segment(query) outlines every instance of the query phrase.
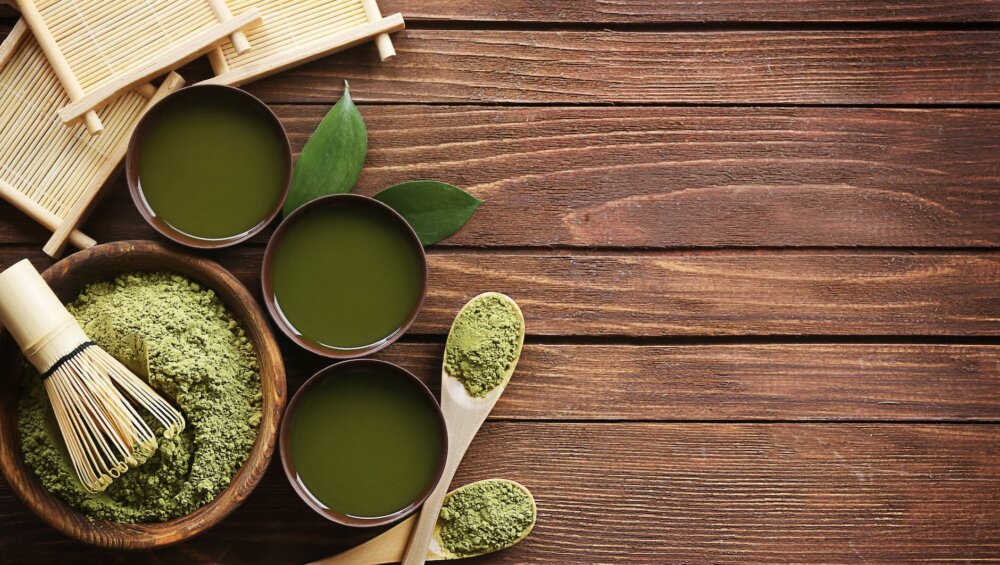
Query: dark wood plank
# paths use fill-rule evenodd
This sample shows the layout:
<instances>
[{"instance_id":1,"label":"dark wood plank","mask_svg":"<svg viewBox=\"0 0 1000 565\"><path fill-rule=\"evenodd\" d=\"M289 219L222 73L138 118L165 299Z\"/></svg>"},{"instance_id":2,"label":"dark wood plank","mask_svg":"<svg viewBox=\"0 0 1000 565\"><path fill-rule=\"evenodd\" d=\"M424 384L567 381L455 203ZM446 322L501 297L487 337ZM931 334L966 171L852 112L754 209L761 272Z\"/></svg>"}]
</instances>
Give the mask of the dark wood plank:
<instances>
[{"instance_id":1,"label":"dark wood plank","mask_svg":"<svg viewBox=\"0 0 1000 565\"><path fill-rule=\"evenodd\" d=\"M956 420L997 420L1000 416L1000 379L997 374L1000 352L999 346L816 344L652 346L601 345L528 345L523 351L516 375L491 415L500 419L643 420ZM400 343L375 356L400 364L425 380L436 392L439 385L443 344ZM317 363L301 363L295 354L288 357L290 367L308 367L308 371L289 373L289 386L297 387Z\"/></svg>"},{"instance_id":2,"label":"dark wood plank","mask_svg":"<svg viewBox=\"0 0 1000 565\"><path fill-rule=\"evenodd\" d=\"M430 285L426 304L411 331L417 334L446 334L456 312L472 296L489 290L509 293L523 306L529 335L611 336L798 335L1000 335L1000 258L994 254L965 255L851 254L724 254L692 255L654 254L641 255L433 252L429 256ZM258 246L242 246L210 255L242 280L258 297L262 252ZM50 263L38 247L0 247L0 265L8 265L27 255L41 268Z\"/></svg>"},{"instance_id":3,"label":"dark wood plank","mask_svg":"<svg viewBox=\"0 0 1000 565\"><path fill-rule=\"evenodd\" d=\"M915 560L993 559L996 555L1000 525L995 518L1000 509L1000 427L993 425L770 425L487 423L462 464L455 484L491 477L514 478L531 488L539 504L539 522L529 539L488 562L512 563L671 562L901 562ZM189 543L154 553L126 554L100 551L65 540L11 500L6 487L0 487L0 520L5 526L0 551L13 562L133 562L300 563L325 556L375 533L349 531L322 520L297 499L274 461L270 472L248 502L218 527Z\"/></svg>"},{"instance_id":4,"label":"dark wood plank","mask_svg":"<svg viewBox=\"0 0 1000 565\"><path fill-rule=\"evenodd\" d=\"M971 246L1000 244L1000 192L996 188L996 164L1000 149L1000 110L912 110L797 108L568 108L364 107L372 148L358 190L369 195L395 183L418 178L441 178L469 189L487 202L470 225L449 243L457 245L552 245L661 247L789 245L898 246ZM303 144L326 109L283 106L278 108L297 148Z\"/></svg>"},{"instance_id":5,"label":"dark wood plank","mask_svg":"<svg viewBox=\"0 0 1000 565\"><path fill-rule=\"evenodd\" d=\"M503 108L411 106L363 106L370 142L369 159L356 191L369 195L395 183L433 177L459 185L487 201L468 226L444 245L495 246L708 247L725 246L1000 246L1000 192L996 188L996 157L1000 152L1000 110L921 110L797 108ZM155 236L134 210L123 179L118 179L86 228L88 234L104 241ZM297 152L324 115L326 106L276 105ZM8 204L0 204L0 243L44 242L44 232ZM270 230L255 240L266 243Z\"/></svg>"},{"instance_id":6,"label":"dark wood plank","mask_svg":"<svg viewBox=\"0 0 1000 565\"><path fill-rule=\"evenodd\" d=\"M328 102L339 94L343 79L349 79L353 94L358 101L470 103L635 103L898 104L995 103L1000 101L1000 31L835 31L651 32L406 30L394 36L398 56L382 64L372 46L362 46L250 85L248 89L270 102Z\"/></svg>"},{"instance_id":7,"label":"dark wood plank","mask_svg":"<svg viewBox=\"0 0 1000 565\"><path fill-rule=\"evenodd\" d=\"M818 0L781 1L713 0L674 0L667 2L660 0L548 0L543 4L530 0L496 0L488 2L468 2L460 0L384 0L380 3L383 13L401 12L408 22L441 21L576 23L615 23L646 24L688 22L873 22L1000 21L1000 4L992 0L951 0L947 2L896 0L885 1L857 0L824 1Z\"/></svg>"},{"instance_id":8,"label":"dark wood plank","mask_svg":"<svg viewBox=\"0 0 1000 565\"><path fill-rule=\"evenodd\" d=\"M528 0L495 0L491 2L464 2L457 0L384 0L379 4L384 15L400 11L411 26L426 21L581 23L614 23L647 24L687 22L979 22L1000 20L1000 6L994 0L951 0L947 2L892 0L887 2L846 0L834 1L809 0L796 2L731 0L676 0L669 2L653 0L618 0L614 2L599 0L548 0L544 5ZM0 18L14 18L18 12L0 1Z\"/></svg>"},{"instance_id":9,"label":"dark wood plank","mask_svg":"<svg viewBox=\"0 0 1000 565\"><path fill-rule=\"evenodd\" d=\"M474 254L433 255L430 265L432 291L414 331L445 333L457 308L475 293L499 289L517 298L525 308L528 331L540 335L614 335L637 336L686 335L790 335L833 334L1000 335L1000 259L988 256L854 256L846 255L660 256L594 256L500 255L488 258Z\"/></svg>"}]
</instances>

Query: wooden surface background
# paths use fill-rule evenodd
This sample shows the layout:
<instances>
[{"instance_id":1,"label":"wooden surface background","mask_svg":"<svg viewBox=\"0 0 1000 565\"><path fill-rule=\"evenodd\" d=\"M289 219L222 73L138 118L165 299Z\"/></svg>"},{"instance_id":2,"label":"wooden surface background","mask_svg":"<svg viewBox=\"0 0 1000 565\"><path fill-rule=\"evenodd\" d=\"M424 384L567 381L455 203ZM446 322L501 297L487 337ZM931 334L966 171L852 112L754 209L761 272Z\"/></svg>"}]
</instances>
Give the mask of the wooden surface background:
<instances>
[{"instance_id":1,"label":"wooden surface background","mask_svg":"<svg viewBox=\"0 0 1000 565\"><path fill-rule=\"evenodd\" d=\"M458 484L492 476L514 478L532 488L540 505L537 529L522 545L481 562L874 562L992 560L1000 553L1000 1L742 0L383 0L383 13L403 12L409 29L395 36L398 57L380 65L373 45L362 46L249 86L274 107L299 149L348 79L369 127L370 153L358 190L366 195L405 179L438 178L464 187L487 201L463 232L430 250L431 288L426 308L409 336L378 357L395 360L434 383L449 320L468 297L486 289L510 293L523 306L530 334L518 373L460 469ZM247 504L214 530L188 543L151 554L118 554L82 546L49 530L0 483L0 562L297 563L329 555L378 533L339 528L318 517L297 499L275 463ZM86 227L100 241L157 237L139 218L120 178ZM0 208L0 267L26 256L42 267L45 232L3 204ZM258 293L261 252L269 231L249 244L211 255ZM325 361L297 351L285 341L291 392ZM183 71L190 80L207 75L202 61ZM2 8L0 22L8 30L15 13Z\"/></svg>"}]
</instances>

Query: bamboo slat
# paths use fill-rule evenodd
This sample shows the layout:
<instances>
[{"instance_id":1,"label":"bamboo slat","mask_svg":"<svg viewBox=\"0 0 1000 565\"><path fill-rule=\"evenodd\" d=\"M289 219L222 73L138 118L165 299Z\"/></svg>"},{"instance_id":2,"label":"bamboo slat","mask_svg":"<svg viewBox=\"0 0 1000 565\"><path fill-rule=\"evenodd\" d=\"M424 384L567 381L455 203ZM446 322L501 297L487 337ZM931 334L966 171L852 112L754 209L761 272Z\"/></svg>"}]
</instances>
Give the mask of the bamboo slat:
<instances>
[{"instance_id":1,"label":"bamboo slat","mask_svg":"<svg viewBox=\"0 0 1000 565\"><path fill-rule=\"evenodd\" d=\"M180 86L182 81L178 75L170 76L158 90L147 85L141 89L149 98L136 91L129 91L96 113L105 129L101 136L90 136L83 124L66 127L58 117L57 110L69 101L69 97L25 22L20 20L0 47L0 123L6 124L0 132L0 196L57 235L58 241L45 248L52 257L60 253L66 241L80 248L92 247L96 242L76 229L105 182L123 158L131 131L143 113L155 100Z\"/></svg>"},{"instance_id":2,"label":"bamboo slat","mask_svg":"<svg viewBox=\"0 0 1000 565\"><path fill-rule=\"evenodd\" d=\"M92 134L100 131L102 124L96 113L119 95L184 64L210 51L227 36L238 45L233 51L245 52L249 46L244 35L245 29L260 22L259 13L252 8L242 10L234 17L222 0L173 0L169 2L140 0L17 0L27 23L69 97L69 101L60 107L58 114L63 121L71 125L84 120Z\"/></svg>"},{"instance_id":3,"label":"bamboo slat","mask_svg":"<svg viewBox=\"0 0 1000 565\"><path fill-rule=\"evenodd\" d=\"M403 17L397 13L383 19L375 0L229 0L228 4L234 12L255 8L259 10L264 23L246 33L254 48L240 54L231 41L223 42L209 54L216 76L206 82L220 84L238 85L247 83L309 61L371 40L375 40L382 61L396 54L387 34L404 29Z\"/></svg>"}]
</instances>

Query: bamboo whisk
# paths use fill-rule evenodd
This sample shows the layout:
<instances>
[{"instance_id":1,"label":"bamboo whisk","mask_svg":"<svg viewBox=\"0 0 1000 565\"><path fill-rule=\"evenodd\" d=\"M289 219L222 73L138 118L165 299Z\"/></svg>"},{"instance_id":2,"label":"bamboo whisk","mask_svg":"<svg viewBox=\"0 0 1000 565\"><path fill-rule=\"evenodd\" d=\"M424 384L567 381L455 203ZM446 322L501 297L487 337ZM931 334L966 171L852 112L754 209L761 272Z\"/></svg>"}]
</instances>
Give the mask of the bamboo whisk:
<instances>
[{"instance_id":1,"label":"bamboo whisk","mask_svg":"<svg viewBox=\"0 0 1000 565\"><path fill-rule=\"evenodd\" d=\"M0 273L0 322L12 335L29 361L41 372L45 388L76 472L83 486L92 493L102 491L130 467L138 466L137 453L150 454L157 448L156 439L151 429L122 393L127 393L131 400L149 412L165 429L167 439L184 429L185 423L182 415L147 384L109 354L91 341L28 260L24 259Z\"/></svg>"}]
</instances>

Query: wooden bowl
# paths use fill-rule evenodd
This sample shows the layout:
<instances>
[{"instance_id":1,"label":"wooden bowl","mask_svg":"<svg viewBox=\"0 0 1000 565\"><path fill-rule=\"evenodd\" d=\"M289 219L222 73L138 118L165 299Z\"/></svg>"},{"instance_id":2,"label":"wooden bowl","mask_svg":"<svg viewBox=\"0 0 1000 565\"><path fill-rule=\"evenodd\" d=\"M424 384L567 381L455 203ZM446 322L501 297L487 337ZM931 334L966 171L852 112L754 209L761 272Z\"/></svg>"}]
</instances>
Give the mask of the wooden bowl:
<instances>
[{"instance_id":1,"label":"wooden bowl","mask_svg":"<svg viewBox=\"0 0 1000 565\"><path fill-rule=\"evenodd\" d=\"M213 501L190 514L167 522L126 524L91 519L49 493L23 461L16 426L18 398L20 379L9 376L19 374L22 357L11 337L4 332L0 338L0 372L8 378L0 378L0 471L14 492L44 521L62 533L86 543L117 549L148 549L180 542L203 532L219 522L243 502L262 478L274 451L286 393L285 373L280 351L269 326L267 317L247 290L233 275L212 261L172 250L158 243L143 241L127 241L100 245L64 258L44 272L42 276L62 300L70 302L86 284L112 278L123 273L140 270L160 270L177 272L215 291L241 324L254 347L259 361L262 390L262 419L256 441L247 460L226 489Z\"/></svg>"}]
</instances>

